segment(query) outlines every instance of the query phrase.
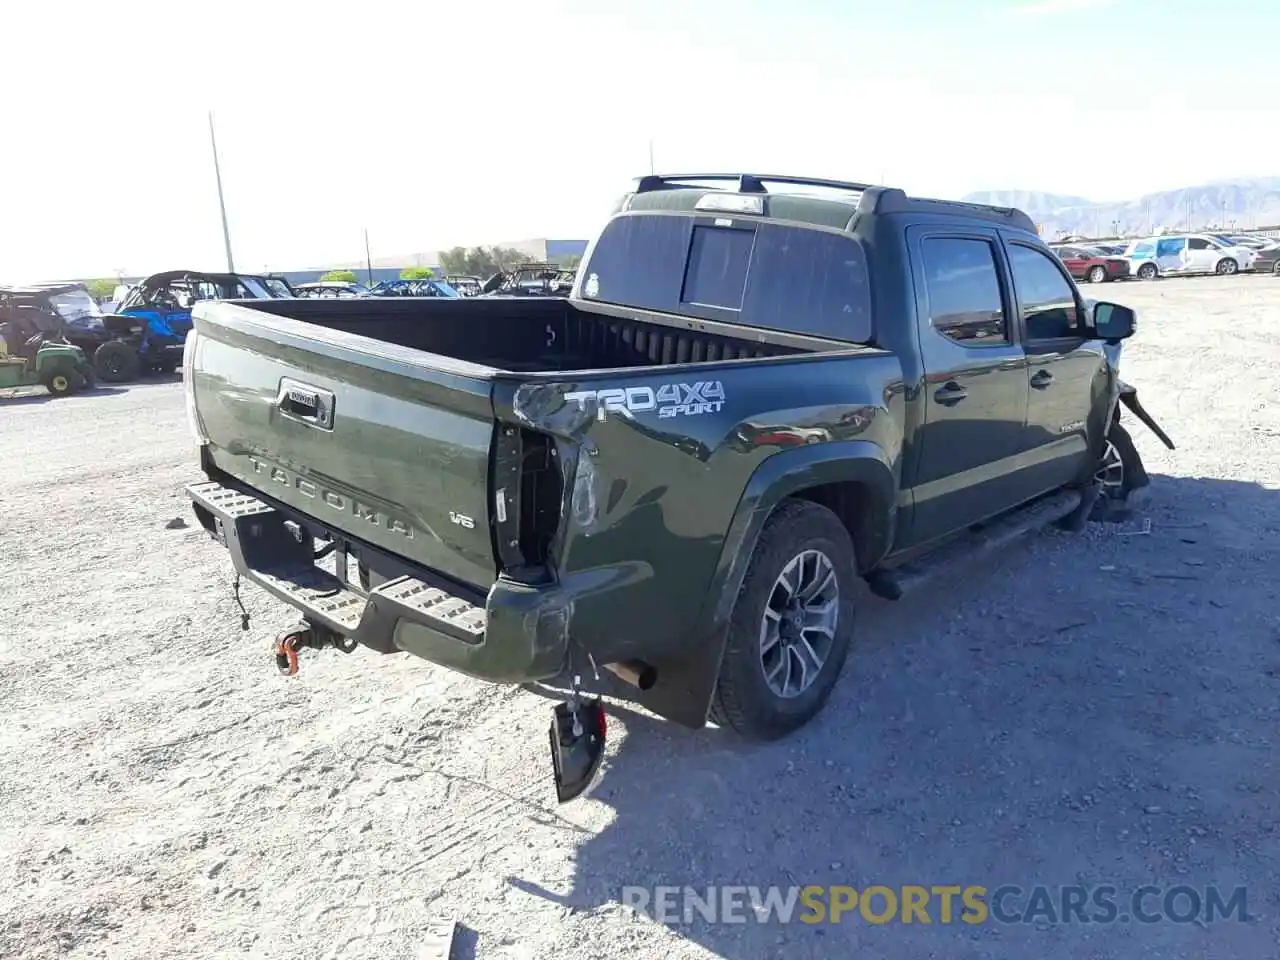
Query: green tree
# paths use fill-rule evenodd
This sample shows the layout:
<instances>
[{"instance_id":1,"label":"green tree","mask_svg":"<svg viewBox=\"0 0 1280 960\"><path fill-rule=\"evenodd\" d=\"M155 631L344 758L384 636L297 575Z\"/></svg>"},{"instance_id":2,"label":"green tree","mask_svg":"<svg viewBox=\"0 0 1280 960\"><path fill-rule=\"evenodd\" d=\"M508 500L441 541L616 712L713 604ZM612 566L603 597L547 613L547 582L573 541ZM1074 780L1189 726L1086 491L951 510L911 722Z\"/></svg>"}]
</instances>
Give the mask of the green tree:
<instances>
[{"instance_id":1,"label":"green tree","mask_svg":"<svg viewBox=\"0 0 1280 960\"><path fill-rule=\"evenodd\" d=\"M505 270L529 259L527 255L516 249L496 246L470 248L456 247L440 254L441 266L450 274L470 275L486 278L501 270Z\"/></svg>"},{"instance_id":2,"label":"green tree","mask_svg":"<svg viewBox=\"0 0 1280 960\"><path fill-rule=\"evenodd\" d=\"M354 283L358 281L357 275L354 271L348 270L332 270L327 272L320 277L320 281L325 282L341 282Z\"/></svg>"},{"instance_id":3,"label":"green tree","mask_svg":"<svg viewBox=\"0 0 1280 960\"><path fill-rule=\"evenodd\" d=\"M442 267L447 274L466 274L467 250L463 247L455 247L447 251L442 252L439 256Z\"/></svg>"},{"instance_id":4,"label":"green tree","mask_svg":"<svg viewBox=\"0 0 1280 960\"><path fill-rule=\"evenodd\" d=\"M89 280L85 284L86 288L90 295L97 300L102 300L109 299L112 295L116 286L118 285L118 280L111 278L101 278Z\"/></svg>"},{"instance_id":5,"label":"green tree","mask_svg":"<svg viewBox=\"0 0 1280 960\"><path fill-rule=\"evenodd\" d=\"M401 280L412 281L430 279L434 277L434 271L431 267L421 266L414 266L402 269L399 276Z\"/></svg>"}]
</instances>

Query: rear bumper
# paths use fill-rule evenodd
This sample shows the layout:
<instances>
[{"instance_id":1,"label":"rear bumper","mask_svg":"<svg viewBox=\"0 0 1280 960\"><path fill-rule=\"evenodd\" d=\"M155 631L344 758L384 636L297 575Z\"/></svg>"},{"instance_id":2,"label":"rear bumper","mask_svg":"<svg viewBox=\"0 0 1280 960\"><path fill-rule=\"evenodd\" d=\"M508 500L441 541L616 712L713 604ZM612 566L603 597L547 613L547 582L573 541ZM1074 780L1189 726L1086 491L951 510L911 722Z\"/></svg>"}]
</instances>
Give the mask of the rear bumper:
<instances>
[{"instance_id":1,"label":"rear bumper","mask_svg":"<svg viewBox=\"0 0 1280 960\"><path fill-rule=\"evenodd\" d=\"M198 519L215 540L227 548L239 575L299 610L304 618L382 653L404 651L467 674L495 682L522 682L556 677L565 661L573 603L568 591L558 586L532 586L499 579L493 584L482 607L444 587L410 576L398 576L367 592L316 566L311 536L297 533L298 523L264 501L209 480L186 487Z\"/></svg>"}]
</instances>

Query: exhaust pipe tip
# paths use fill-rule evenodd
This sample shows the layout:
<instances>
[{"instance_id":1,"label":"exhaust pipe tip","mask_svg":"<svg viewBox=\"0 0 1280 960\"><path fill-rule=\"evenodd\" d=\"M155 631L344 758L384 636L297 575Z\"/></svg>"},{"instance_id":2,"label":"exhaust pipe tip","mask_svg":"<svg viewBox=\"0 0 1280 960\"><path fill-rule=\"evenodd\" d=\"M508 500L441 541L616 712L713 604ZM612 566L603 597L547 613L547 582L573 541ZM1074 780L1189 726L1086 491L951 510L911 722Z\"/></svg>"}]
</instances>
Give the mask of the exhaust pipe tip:
<instances>
[{"instance_id":1,"label":"exhaust pipe tip","mask_svg":"<svg viewBox=\"0 0 1280 960\"><path fill-rule=\"evenodd\" d=\"M657 669L644 661L636 660L605 664L604 667L620 679L642 691L647 691L653 687L657 679Z\"/></svg>"}]
</instances>

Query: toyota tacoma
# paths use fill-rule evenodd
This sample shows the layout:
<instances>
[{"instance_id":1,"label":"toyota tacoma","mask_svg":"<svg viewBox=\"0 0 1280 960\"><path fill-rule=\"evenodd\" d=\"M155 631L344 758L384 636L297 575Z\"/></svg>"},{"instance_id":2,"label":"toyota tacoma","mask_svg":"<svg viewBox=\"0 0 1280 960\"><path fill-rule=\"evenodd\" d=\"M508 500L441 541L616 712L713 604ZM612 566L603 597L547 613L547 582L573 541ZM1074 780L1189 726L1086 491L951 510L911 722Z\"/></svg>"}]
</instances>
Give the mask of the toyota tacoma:
<instances>
[{"instance_id":1,"label":"toyota tacoma","mask_svg":"<svg viewBox=\"0 0 1280 960\"><path fill-rule=\"evenodd\" d=\"M898 188L797 177L717 174L640 177L611 212L564 297L289 299L197 303L184 357L186 399L205 479L187 488L199 521L229 553L237 575L297 609L301 621L274 643L277 666L292 675L303 647L405 652L488 681L513 684L570 676L568 699L555 707L549 735L559 800L579 796L594 780L604 748L605 720L600 698L583 695L579 678L610 670L647 709L693 728L712 721L753 739L776 739L810 721L828 700L850 646L861 589L894 599L957 557L1050 522L1072 530L1148 481L1119 414L1123 404L1172 445L1117 376L1118 345L1135 331L1135 312L1117 303L1084 301L1067 271L1020 210L910 197Z\"/></svg>"}]
</instances>

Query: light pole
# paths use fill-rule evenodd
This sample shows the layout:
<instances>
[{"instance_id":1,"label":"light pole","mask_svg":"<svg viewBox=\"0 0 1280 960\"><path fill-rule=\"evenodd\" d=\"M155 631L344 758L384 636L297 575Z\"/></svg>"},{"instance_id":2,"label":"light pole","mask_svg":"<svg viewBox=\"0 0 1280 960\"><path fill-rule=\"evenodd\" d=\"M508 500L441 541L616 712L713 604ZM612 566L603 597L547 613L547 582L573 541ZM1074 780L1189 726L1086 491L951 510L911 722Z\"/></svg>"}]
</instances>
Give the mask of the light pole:
<instances>
[{"instance_id":1,"label":"light pole","mask_svg":"<svg viewBox=\"0 0 1280 960\"><path fill-rule=\"evenodd\" d=\"M209 110L208 118L218 197L228 273L235 273L227 219L226 215L224 197L212 114Z\"/></svg>"}]
</instances>

